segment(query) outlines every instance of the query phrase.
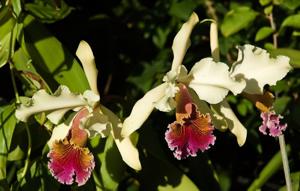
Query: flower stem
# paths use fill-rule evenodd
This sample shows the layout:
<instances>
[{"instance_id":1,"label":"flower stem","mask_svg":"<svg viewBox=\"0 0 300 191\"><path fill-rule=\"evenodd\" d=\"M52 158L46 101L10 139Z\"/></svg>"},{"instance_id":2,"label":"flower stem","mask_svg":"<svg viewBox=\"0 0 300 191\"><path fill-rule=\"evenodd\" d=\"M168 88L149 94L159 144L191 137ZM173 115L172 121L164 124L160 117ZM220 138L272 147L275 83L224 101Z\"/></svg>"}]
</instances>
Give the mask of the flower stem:
<instances>
[{"instance_id":1,"label":"flower stem","mask_svg":"<svg viewBox=\"0 0 300 191\"><path fill-rule=\"evenodd\" d=\"M292 191L292 188L290 175L290 171L287 154L286 150L286 146L285 141L284 134L283 134L279 136L279 142L282 159L283 166L285 178L286 183L286 187L287 191ZM274 48L278 48L278 42L277 40L278 34L276 31L276 23L274 22L274 18L272 12L268 17L270 24L271 28L274 30L273 39L273 44Z\"/></svg>"},{"instance_id":2,"label":"flower stem","mask_svg":"<svg viewBox=\"0 0 300 191\"><path fill-rule=\"evenodd\" d=\"M287 191L292 191L292 187L291 183L290 172L288 160L286 148L285 139L283 134L279 136L280 151L281 151L282 160L284 172L286 184L286 187Z\"/></svg>"}]
</instances>

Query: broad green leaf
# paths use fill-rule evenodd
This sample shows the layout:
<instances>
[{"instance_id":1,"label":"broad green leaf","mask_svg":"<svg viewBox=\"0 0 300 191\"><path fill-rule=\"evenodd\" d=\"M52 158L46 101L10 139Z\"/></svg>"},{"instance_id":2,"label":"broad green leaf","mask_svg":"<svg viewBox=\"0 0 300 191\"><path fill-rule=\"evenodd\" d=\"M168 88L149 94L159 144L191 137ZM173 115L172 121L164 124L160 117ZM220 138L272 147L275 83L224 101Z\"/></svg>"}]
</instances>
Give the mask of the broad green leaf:
<instances>
[{"instance_id":1,"label":"broad green leaf","mask_svg":"<svg viewBox=\"0 0 300 191\"><path fill-rule=\"evenodd\" d=\"M12 105L8 105L4 107L2 112L0 114L0 180L6 178L6 163L8 155L8 151L9 152L13 134L16 124L15 111L15 107L13 103Z\"/></svg>"},{"instance_id":2,"label":"broad green leaf","mask_svg":"<svg viewBox=\"0 0 300 191\"><path fill-rule=\"evenodd\" d=\"M83 92L90 87L89 86L86 78L82 68L79 63L71 53L53 36L36 20L28 14L24 20L24 41L20 42L23 49L28 52L32 60L32 63L37 72L44 78L52 90L54 90L57 88L58 84L62 84L68 86L72 92Z\"/></svg>"},{"instance_id":3,"label":"broad green leaf","mask_svg":"<svg viewBox=\"0 0 300 191\"><path fill-rule=\"evenodd\" d=\"M253 10L249 7L244 6L240 6L226 13L225 17L221 25L221 31L224 36L227 37L243 29L248 27L253 22L256 17L258 13Z\"/></svg>"},{"instance_id":4,"label":"broad green leaf","mask_svg":"<svg viewBox=\"0 0 300 191\"><path fill-rule=\"evenodd\" d=\"M291 184L292 188L292 191L299 191L300 185L300 171L292 173L291 174L291 180L292 186ZM280 188L279 191L288 191L285 185L284 187Z\"/></svg>"},{"instance_id":5,"label":"broad green leaf","mask_svg":"<svg viewBox=\"0 0 300 191\"><path fill-rule=\"evenodd\" d=\"M290 59L290 64L295 68L300 68L300 50L291 49L287 48L281 48L277 49L269 50L272 56L283 55L288 56Z\"/></svg>"},{"instance_id":6,"label":"broad green leaf","mask_svg":"<svg viewBox=\"0 0 300 191\"><path fill-rule=\"evenodd\" d=\"M15 18L18 18L22 10L21 1L22 0L12 0L13 11L15 16L17 17Z\"/></svg>"},{"instance_id":7,"label":"broad green leaf","mask_svg":"<svg viewBox=\"0 0 300 191\"><path fill-rule=\"evenodd\" d=\"M4 66L7 62L9 58L13 53L13 49L15 41L16 31L15 23L17 22L15 20L7 9L4 8L0 10L1 11L0 16L0 67Z\"/></svg>"},{"instance_id":8,"label":"broad green leaf","mask_svg":"<svg viewBox=\"0 0 300 191\"><path fill-rule=\"evenodd\" d=\"M300 6L300 1L298 0L284 0L282 4L280 6L287 8L291 10L294 10Z\"/></svg>"},{"instance_id":9,"label":"broad green leaf","mask_svg":"<svg viewBox=\"0 0 300 191\"><path fill-rule=\"evenodd\" d=\"M14 150L9 153L8 156L7 160L9 161L13 161L20 160L24 157L25 154L19 146L17 146Z\"/></svg>"},{"instance_id":10,"label":"broad green leaf","mask_svg":"<svg viewBox=\"0 0 300 191\"><path fill-rule=\"evenodd\" d=\"M263 6L267 5L273 1L271 0L259 0L259 3Z\"/></svg>"},{"instance_id":11,"label":"broad green leaf","mask_svg":"<svg viewBox=\"0 0 300 191\"><path fill-rule=\"evenodd\" d=\"M70 14L72 10L63 0L61 0L58 5L58 1L37 1L34 3L29 3L25 4L25 9L41 21L43 22L50 23L60 20L64 18Z\"/></svg>"},{"instance_id":12,"label":"broad green leaf","mask_svg":"<svg viewBox=\"0 0 300 191\"><path fill-rule=\"evenodd\" d=\"M259 175L251 184L247 190L250 191L254 191L258 190L274 175L278 170L282 168L282 160L280 151L278 151L266 165L262 170ZM291 149L289 145L288 144L286 148L288 154L290 153Z\"/></svg>"},{"instance_id":13,"label":"broad green leaf","mask_svg":"<svg viewBox=\"0 0 300 191\"><path fill-rule=\"evenodd\" d=\"M300 29L300 14L294 14L296 15L292 15L288 17L282 22L281 27L282 28L287 27L291 27Z\"/></svg>"},{"instance_id":14,"label":"broad green leaf","mask_svg":"<svg viewBox=\"0 0 300 191\"><path fill-rule=\"evenodd\" d=\"M188 0L180 1L173 0L169 11L169 14L176 17L181 18L179 19L187 20L191 14L197 6L198 5L197 1L192 0Z\"/></svg>"},{"instance_id":15,"label":"broad green leaf","mask_svg":"<svg viewBox=\"0 0 300 191\"><path fill-rule=\"evenodd\" d=\"M256 42L262 40L266 38L272 34L274 30L270 27L264 27L260 28L256 34L255 39Z\"/></svg>"},{"instance_id":16,"label":"broad green leaf","mask_svg":"<svg viewBox=\"0 0 300 191\"><path fill-rule=\"evenodd\" d=\"M98 164L95 168L95 171L99 172L100 180L104 190L116 190L120 182L126 178L126 166L122 159L120 154L114 142L114 139L110 135L106 140L103 152L97 149L101 148L100 136L93 138L91 144L94 149L96 164ZM99 164L100 168L101 169L96 169ZM96 153L100 153L98 154L96 156Z\"/></svg>"}]
</instances>

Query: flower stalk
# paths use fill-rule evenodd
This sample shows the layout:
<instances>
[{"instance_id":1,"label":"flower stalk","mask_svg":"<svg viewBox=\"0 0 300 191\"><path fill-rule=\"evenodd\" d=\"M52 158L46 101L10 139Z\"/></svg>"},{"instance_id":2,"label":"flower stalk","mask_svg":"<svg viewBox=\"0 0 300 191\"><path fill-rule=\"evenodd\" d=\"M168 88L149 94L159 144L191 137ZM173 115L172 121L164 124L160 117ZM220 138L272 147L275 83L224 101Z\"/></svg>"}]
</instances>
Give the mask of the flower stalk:
<instances>
[{"instance_id":1,"label":"flower stalk","mask_svg":"<svg viewBox=\"0 0 300 191\"><path fill-rule=\"evenodd\" d=\"M290 171L287 154L286 150L286 146L285 141L284 134L283 134L279 136L279 142L282 159L283 166L285 178L286 183L286 187L287 191L292 191L291 180L290 175ZM269 15L268 16L271 28L275 31L276 31L276 24L275 24L273 15L272 13ZM278 33L275 32L273 35L273 44L274 48L278 48L278 43L277 41Z\"/></svg>"}]
</instances>

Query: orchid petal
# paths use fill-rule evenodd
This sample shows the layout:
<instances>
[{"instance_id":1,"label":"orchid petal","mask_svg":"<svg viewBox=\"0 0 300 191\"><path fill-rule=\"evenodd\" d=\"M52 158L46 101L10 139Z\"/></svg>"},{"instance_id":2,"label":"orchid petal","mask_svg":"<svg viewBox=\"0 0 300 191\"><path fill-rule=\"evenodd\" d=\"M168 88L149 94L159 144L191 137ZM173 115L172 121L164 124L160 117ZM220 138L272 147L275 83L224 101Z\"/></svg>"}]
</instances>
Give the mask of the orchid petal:
<instances>
[{"instance_id":1,"label":"orchid petal","mask_svg":"<svg viewBox=\"0 0 300 191\"><path fill-rule=\"evenodd\" d=\"M138 150L136 148L133 144L129 137L122 138L120 132L121 134L122 125L121 120L112 112L108 109L101 105L101 109L106 116L108 116L109 120L110 121L112 126L111 133L114 139L122 158L125 163L132 168L136 170L141 170L141 163L140 163Z\"/></svg>"},{"instance_id":2,"label":"orchid petal","mask_svg":"<svg viewBox=\"0 0 300 191\"><path fill-rule=\"evenodd\" d=\"M246 140L247 134L247 130L238 119L235 114L232 110L227 102L228 101L224 101L217 105L214 105L214 108L220 112L224 117L227 122L228 127L231 132L231 133L235 135L239 146L243 146ZM222 128L221 126L221 129L224 129L224 127Z\"/></svg>"},{"instance_id":3,"label":"orchid petal","mask_svg":"<svg viewBox=\"0 0 300 191\"><path fill-rule=\"evenodd\" d=\"M182 26L180 30L175 37L173 43L172 48L174 57L173 59L171 71L175 71L176 75L177 74L180 66L186 53L186 52L190 45L190 40L189 38L194 27L199 21L199 19L196 13L193 12L188 21L182 25Z\"/></svg>"},{"instance_id":4,"label":"orchid petal","mask_svg":"<svg viewBox=\"0 0 300 191\"><path fill-rule=\"evenodd\" d=\"M34 114L42 112L55 110L60 109L65 109L69 108L71 109L77 107L88 105L86 100L80 95L76 95L70 92L70 90L65 86L60 86L58 95L50 95L44 90L40 90L36 92L33 96L31 100L31 105L27 106L26 106L22 104L16 111L16 117L20 120L24 122L26 122L29 117L30 116Z\"/></svg>"},{"instance_id":5,"label":"orchid petal","mask_svg":"<svg viewBox=\"0 0 300 191\"><path fill-rule=\"evenodd\" d=\"M190 78L189 83L189 87L194 89L200 99L204 100L211 104L215 104L221 102L227 94L229 90L236 94L241 93L245 85L244 83L235 81L229 77L229 70L228 72L229 67L225 64L220 62L214 62L212 58L205 58L202 59L194 65L189 74Z\"/></svg>"},{"instance_id":6,"label":"orchid petal","mask_svg":"<svg viewBox=\"0 0 300 191\"><path fill-rule=\"evenodd\" d=\"M265 50L248 44L241 47L239 47L238 59L237 60L232 67L231 76L237 78L241 78L246 80L246 86L244 92L251 94L263 94L263 87L267 84L271 85L275 85L278 80L280 80L292 69L289 63L289 58L285 56L278 56L275 58L270 58L269 53Z\"/></svg>"},{"instance_id":7,"label":"orchid petal","mask_svg":"<svg viewBox=\"0 0 300 191\"><path fill-rule=\"evenodd\" d=\"M81 122L80 127L88 132L89 137L93 137L97 135L98 133L103 138L108 136L110 133L111 129L109 124L108 117L102 113L101 113L100 109L97 109L91 113L86 117L82 119L81 118L80 124Z\"/></svg>"},{"instance_id":8,"label":"orchid petal","mask_svg":"<svg viewBox=\"0 0 300 191\"><path fill-rule=\"evenodd\" d=\"M144 123L151 113L158 101L164 98L165 94L165 91L168 86L167 82L162 84L160 85L151 90L144 95L144 97L137 101L133 107L130 115L124 120L123 124L122 133L121 133L123 137L127 137L128 136L135 131L140 128L143 123Z\"/></svg>"},{"instance_id":9,"label":"orchid petal","mask_svg":"<svg viewBox=\"0 0 300 191\"><path fill-rule=\"evenodd\" d=\"M56 140L62 140L67 137L68 134L70 129L71 129L72 125L72 124L67 125L63 123L57 126L53 129L52 134L47 144L48 144L49 148L52 148L53 144Z\"/></svg>"},{"instance_id":10,"label":"orchid petal","mask_svg":"<svg viewBox=\"0 0 300 191\"><path fill-rule=\"evenodd\" d=\"M59 122L70 109L71 108L64 108L66 109L62 109L54 111L48 114L47 117L53 124L58 124Z\"/></svg>"},{"instance_id":11,"label":"orchid petal","mask_svg":"<svg viewBox=\"0 0 300 191\"><path fill-rule=\"evenodd\" d=\"M96 67L95 59L91 48L87 42L85 41L80 41L80 43L77 49L76 54L79 59L81 62L86 76L89 83L91 89L95 94L99 95L99 92L97 86L97 81L98 71Z\"/></svg>"}]
</instances>

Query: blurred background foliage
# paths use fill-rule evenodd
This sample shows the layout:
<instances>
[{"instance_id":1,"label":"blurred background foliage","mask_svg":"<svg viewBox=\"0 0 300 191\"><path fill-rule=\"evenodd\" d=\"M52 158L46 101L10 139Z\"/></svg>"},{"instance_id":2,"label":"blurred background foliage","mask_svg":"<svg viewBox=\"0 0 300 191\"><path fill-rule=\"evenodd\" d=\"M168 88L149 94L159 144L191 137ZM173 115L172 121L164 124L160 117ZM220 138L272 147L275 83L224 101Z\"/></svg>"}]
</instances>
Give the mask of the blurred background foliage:
<instances>
[{"instance_id":1,"label":"blurred background foliage","mask_svg":"<svg viewBox=\"0 0 300 191\"><path fill-rule=\"evenodd\" d=\"M45 122L44 116L36 116L37 122L31 119L29 126L31 138L27 136L25 125L17 122L14 116L15 106L15 88L22 95L31 96L37 89L44 88L51 93L61 84L68 85L72 91L83 92L88 86L84 74L77 59L74 55L80 40L85 39L92 47L100 74L98 81L102 103L117 113L122 118L127 117L133 105L146 91L160 83L164 74L170 69L172 57L171 47L173 38L182 24L194 10L201 19L215 19L218 24L221 61L231 64L237 56L236 46L250 43L266 49L274 56L281 54L290 56L294 70L284 79L269 89L276 95L275 110L285 116L288 128L285 134L288 150L294 190L299 190L300 174L300 124L299 120L300 112L299 92L300 88L300 40L300 0L158 0L154 1L124 0L101 1L57 0L0 0L0 77L1 81L0 104L0 190L126 190L130 191L141 190L223 190L286 190L277 140L260 134L258 130L260 123L259 114L251 102L241 97L228 96L228 101L248 130L247 141L243 147L239 147L233 135L228 132L215 132L217 139L216 144L209 150L194 157L179 161L174 158L164 139L164 134L168 124L174 121L174 115L155 111L134 137L139 150L143 169L139 172L135 172L123 163L111 137L105 139L95 138L90 141L89 145L95 157L96 167L90 180L83 187L60 185L50 174L47 167L47 156L48 149L46 143L50 135L51 125ZM209 37L209 21L196 26L191 37L191 46L183 62L189 69L196 62L202 58L210 56ZM13 86L11 75L17 76L17 88ZM27 175L22 174L24 168L28 168ZM270 19L274 19L275 25L271 26ZM28 160L28 148L32 149Z\"/></svg>"}]
</instances>

